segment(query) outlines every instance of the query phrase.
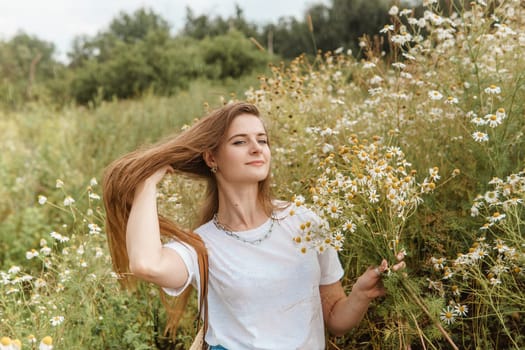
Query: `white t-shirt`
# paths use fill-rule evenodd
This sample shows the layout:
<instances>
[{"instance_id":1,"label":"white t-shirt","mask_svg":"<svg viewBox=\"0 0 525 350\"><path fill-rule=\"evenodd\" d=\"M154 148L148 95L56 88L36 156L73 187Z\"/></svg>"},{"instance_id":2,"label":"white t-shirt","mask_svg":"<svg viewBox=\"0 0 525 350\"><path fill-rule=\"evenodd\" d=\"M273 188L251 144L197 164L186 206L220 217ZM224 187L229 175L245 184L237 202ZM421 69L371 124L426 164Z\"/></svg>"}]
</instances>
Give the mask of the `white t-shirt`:
<instances>
[{"instance_id":1,"label":"white t-shirt","mask_svg":"<svg viewBox=\"0 0 525 350\"><path fill-rule=\"evenodd\" d=\"M309 221L317 223L321 220L311 211L302 207L294 207L295 215L288 215L289 210L285 210L275 215L278 219L274 221L271 235L256 246L236 239L217 229L212 220L195 230L202 238L207 248L209 259L208 311L209 327L204 339L211 345L221 345L229 350L263 349L278 350L306 349L310 350L325 349L324 327L319 286L336 282L344 275L336 250L327 249L321 254L313 250L302 254L292 238L300 234L300 224ZM178 242L170 242L166 246L177 251L187 265L189 276L187 283L180 289L163 289L170 295L179 295L190 283L199 290L199 272L196 252L188 245ZM264 237L273 223L270 219L259 227L248 231L236 232L239 236L251 241Z\"/></svg>"}]
</instances>

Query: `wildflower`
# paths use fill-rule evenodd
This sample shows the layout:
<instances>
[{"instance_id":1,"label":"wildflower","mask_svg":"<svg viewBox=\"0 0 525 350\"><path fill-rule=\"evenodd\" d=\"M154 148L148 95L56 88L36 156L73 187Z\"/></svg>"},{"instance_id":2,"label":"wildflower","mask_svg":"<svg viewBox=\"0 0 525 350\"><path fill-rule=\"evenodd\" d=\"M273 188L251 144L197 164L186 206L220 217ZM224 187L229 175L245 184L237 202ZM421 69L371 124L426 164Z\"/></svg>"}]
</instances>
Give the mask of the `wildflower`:
<instances>
[{"instance_id":1,"label":"wildflower","mask_svg":"<svg viewBox=\"0 0 525 350\"><path fill-rule=\"evenodd\" d=\"M396 5L392 6L388 12L389 15L394 16L398 15L399 13L399 9Z\"/></svg>"},{"instance_id":2,"label":"wildflower","mask_svg":"<svg viewBox=\"0 0 525 350\"><path fill-rule=\"evenodd\" d=\"M12 340L8 337L3 337L1 338L0 339L0 349L5 350L11 349Z\"/></svg>"},{"instance_id":3,"label":"wildflower","mask_svg":"<svg viewBox=\"0 0 525 350\"><path fill-rule=\"evenodd\" d=\"M5 293L6 295L15 294L13 293L18 293L20 290L17 288L10 287Z\"/></svg>"},{"instance_id":4,"label":"wildflower","mask_svg":"<svg viewBox=\"0 0 525 350\"><path fill-rule=\"evenodd\" d=\"M484 200L489 204L495 204L497 201L498 203L499 195L497 191L487 191L483 197Z\"/></svg>"},{"instance_id":5,"label":"wildflower","mask_svg":"<svg viewBox=\"0 0 525 350\"><path fill-rule=\"evenodd\" d=\"M496 112L496 116L500 119L505 119L506 117L506 112L504 108L499 108Z\"/></svg>"},{"instance_id":6,"label":"wildflower","mask_svg":"<svg viewBox=\"0 0 525 350\"><path fill-rule=\"evenodd\" d=\"M89 195L88 195L90 199L96 200L100 200L100 196L99 195L92 192L90 192Z\"/></svg>"},{"instance_id":7,"label":"wildflower","mask_svg":"<svg viewBox=\"0 0 525 350\"><path fill-rule=\"evenodd\" d=\"M53 348L53 341L51 337L49 336L47 336L43 338L39 345L39 350L52 350Z\"/></svg>"},{"instance_id":8,"label":"wildflower","mask_svg":"<svg viewBox=\"0 0 525 350\"><path fill-rule=\"evenodd\" d=\"M394 31L394 26L392 25L385 25L380 31L380 33L387 33L393 31Z\"/></svg>"},{"instance_id":9,"label":"wildflower","mask_svg":"<svg viewBox=\"0 0 525 350\"><path fill-rule=\"evenodd\" d=\"M482 248L478 248L473 251L471 255L472 260L475 261L483 258L489 254Z\"/></svg>"},{"instance_id":10,"label":"wildflower","mask_svg":"<svg viewBox=\"0 0 525 350\"><path fill-rule=\"evenodd\" d=\"M18 339L14 339L12 342L12 350L21 350L22 346L22 344L20 340Z\"/></svg>"},{"instance_id":11,"label":"wildflower","mask_svg":"<svg viewBox=\"0 0 525 350\"><path fill-rule=\"evenodd\" d=\"M89 225L88 223L89 233L89 234L94 235L99 234L102 230L98 225L94 223L90 223Z\"/></svg>"},{"instance_id":12,"label":"wildflower","mask_svg":"<svg viewBox=\"0 0 525 350\"><path fill-rule=\"evenodd\" d=\"M489 270L492 275L494 275L498 276L509 271L509 267L505 265L505 264L500 257L498 259L495 265L490 268L490 270Z\"/></svg>"},{"instance_id":13,"label":"wildflower","mask_svg":"<svg viewBox=\"0 0 525 350\"><path fill-rule=\"evenodd\" d=\"M402 69L406 68L406 65L401 62L396 62L392 63L392 66L401 70Z\"/></svg>"},{"instance_id":14,"label":"wildflower","mask_svg":"<svg viewBox=\"0 0 525 350\"><path fill-rule=\"evenodd\" d=\"M449 306L447 306L447 307L443 309L440 315L440 318L441 320L449 325L455 322L456 316L455 310Z\"/></svg>"},{"instance_id":15,"label":"wildflower","mask_svg":"<svg viewBox=\"0 0 525 350\"><path fill-rule=\"evenodd\" d=\"M336 202L330 202L327 207L329 214L330 217L336 219L338 218L341 212L341 210L338 203Z\"/></svg>"},{"instance_id":16,"label":"wildflower","mask_svg":"<svg viewBox=\"0 0 525 350\"><path fill-rule=\"evenodd\" d=\"M35 336L33 334L29 334L27 337L28 342L31 344L37 343L35 342L37 341Z\"/></svg>"},{"instance_id":17,"label":"wildflower","mask_svg":"<svg viewBox=\"0 0 525 350\"><path fill-rule=\"evenodd\" d=\"M35 280L35 287L37 288L41 288L46 286L47 285L46 281L40 278L39 278Z\"/></svg>"},{"instance_id":18,"label":"wildflower","mask_svg":"<svg viewBox=\"0 0 525 350\"><path fill-rule=\"evenodd\" d=\"M21 271L21 268L18 266L15 265L11 267L8 271L9 274L14 275Z\"/></svg>"},{"instance_id":19,"label":"wildflower","mask_svg":"<svg viewBox=\"0 0 525 350\"><path fill-rule=\"evenodd\" d=\"M67 196L64 200L63 204L64 206L68 206L72 205L75 201L71 196Z\"/></svg>"},{"instance_id":20,"label":"wildflower","mask_svg":"<svg viewBox=\"0 0 525 350\"><path fill-rule=\"evenodd\" d=\"M44 195L39 195L38 198L38 202L40 205L44 205L47 201L47 197L43 196Z\"/></svg>"},{"instance_id":21,"label":"wildflower","mask_svg":"<svg viewBox=\"0 0 525 350\"><path fill-rule=\"evenodd\" d=\"M472 134L473 139L477 142L485 142L489 140L488 134L478 131L477 131Z\"/></svg>"},{"instance_id":22,"label":"wildflower","mask_svg":"<svg viewBox=\"0 0 525 350\"><path fill-rule=\"evenodd\" d=\"M34 249L31 250L26 252L26 259L29 260L33 259L34 258L39 256L39 252Z\"/></svg>"},{"instance_id":23,"label":"wildflower","mask_svg":"<svg viewBox=\"0 0 525 350\"><path fill-rule=\"evenodd\" d=\"M47 247L49 246L45 246L40 249L40 253L45 256L49 256L51 253L51 248Z\"/></svg>"},{"instance_id":24,"label":"wildflower","mask_svg":"<svg viewBox=\"0 0 525 350\"><path fill-rule=\"evenodd\" d=\"M443 275L442 279L450 279L454 274L450 268L448 267L444 267Z\"/></svg>"},{"instance_id":25,"label":"wildflower","mask_svg":"<svg viewBox=\"0 0 525 350\"><path fill-rule=\"evenodd\" d=\"M377 85L383 82L383 78L377 75L374 75L369 81L371 85Z\"/></svg>"},{"instance_id":26,"label":"wildflower","mask_svg":"<svg viewBox=\"0 0 525 350\"><path fill-rule=\"evenodd\" d=\"M98 183L96 179L97 178L92 177L94 178L91 178L90 182L90 186L96 186Z\"/></svg>"},{"instance_id":27,"label":"wildflower","mask_svg":"<svg viewBox=\"0 0 525 350\"><path fill-rule=\"evenodd\" d=\"M379 202L379 194L377 194L375 189L371 189L369 192L369 194L368 198L371 203L375 203Z\"/></svg>"},{"instance_id":28,"label":"wildflower","mask_svg":"<svg viewBox=\"0 0 525 350\"><path fill-rule=\"evenodd\" d=\"M447 104L451 104L450 105L456 104L458 103L458 99L456 97L450 96L445 100L446 105Z\"/></svg>"},{"instance_id":29,"label":"wildflower","mask_svg":"<svg viewBox=\"0 0 525 350\"><path fill-rule=\"evenodd\" d=\"M485 88L484 92L487 94L500 94L501 92L501 88L495 85L490 85L489 87Z\"/></svg>"},{"instance_id":30,"label":"wildflower","mask_svg":"<svg viewBox=\"0 0 525 350\"><path fill-rule=\"evenodd\" d=\"M452 285L451 288L452 294L456 296L459 296L460 295L460 291L458 286L456 285Z\"/></svg>"},{"instance_id":31,"label":"wildflower","mask_svg":"<svg viewBox=\"0 0 525 350\"><path fill-rule=\"evenodd\" d=\"M440 178L439 173L438 175L439 169L438 167L434 167L429 169L429 176L432 181L438 181Z\"/></svg>"},{"instance_id":32,"label":"wildflower","mask_svg":"<svg viewBox=\"0 0 525 350\"><path fill-rule=\"evenodd\" d=\"M325 143L322 148L323 153L328 153L333 151L334 150L334 146L330 144L326 143Z\"/></svg>"},{"instance_id":33,"label":"wildflower","mask_svg":"<svg viewBox=\"0 0 525 350\"><path fill-rule=\"evenodd\" d=\"M463 304L464 305L458 304L460 305L455 305L454 309L455 313L459 316L466 316L468 312L468 306Z\"/></svg>"},{"instance_id":34,"label":"wildflower","mask_svg":"<svg viewBox=\"0 0 525 350\"><path fill-rule=\"evenodd\" d=\"M431 263L432 263L434 268L436 271L440 270L444 268L444 264L446 263L446 259L444 258L436 258L432 257L431 259Z\"/></svg>"},{"instance_id":35,"label":"wildflower","mask_svg":"<svg viewBox=\"0 0 525 350\"><path fill-rule=\"evenodd\" d=\"M491 223L495 223L500 221L504 219L506 216L506 214L502 214L498 212L495 212L491 215L493 216L488 217L488 219Z\"/></svg>"},{"instance_id":36,"label":"wildflower","mask_svg":"<svg viewBox=\"0 0 525 350\"><path fill-rule=\"evenodd\" d=\"M432 90L428 92L428 95L431 100L440 100L444 97L443 96L440 92L435 90Z\"/></svg>"},{"instance_id":37,"label":"wildflower","mask_svg":"<svg viewBox=\"0 0 525 350\"><path fill-rule=\"evenodd\" d=\"M62 243L69 241L69 237L64 236L54 231L50 233L51 237L58 241Z\"/></svg>"},{"instance_id":38,"label":"wildflower","mask_svg":"<svg viewBox=\"0 0 525 350\"><path fill-rule=\"evenodd\" d=\"M501 280L497 278L493 277L492 276L489 280L490 284L494 286L499 285L497 284L501 284Z\"/></svg>"},{"instance_id":39,"label":"wildflower","mask_svg":"<svg viewBox=\"0 0 525 350\"><path fill-rule=\"evenodd\" d=\"M55 316L50 319L51 326L52 325L54 327L59 325L64 322L64 317L62 316Z\"/></svg>"},{"instance_id":40,"label":"wildflower","mask_svg":"<svg viewBox=\"0 0 525 350\"><path fill-rule=\"evenodd\" d=\"M355 232L356 228L356 226L351 220L346 222L345 222L343 226L344 230L348 231L352 233Z\"/></svg>"},{"instance_id":41,"label":"wildflower","mask_svg":"<svg viewBox=\"0 0 525 350\"><path fill-rule=\"evenodd\" d=\"M502 119L497 116L499 115L493 114L487 114L485 117L486 121L489 126L489 127L494 128L501 124L502 124Z\"/></svg>"},{"instance_id":42,"label":"wildflower","mask_svg":"<svg viewBox=\"0 0 525 350\"><path fill-rule=\"evenodd\" d=\"M55 187L58 188L62 188L64 186L64 182L60 179L58 179L57 178Z\"/></svg>"},{"instance_id":43,"label":"wildflower","mask_svg":"<svg viewBox=\"0 0 525 350\"><path fill-rule=\"evenodd\" d=\"M363 69L370 69L376 67L376 64L372 62L368 61L367 61L363 63Z\"/></svg>"}]
</instances>

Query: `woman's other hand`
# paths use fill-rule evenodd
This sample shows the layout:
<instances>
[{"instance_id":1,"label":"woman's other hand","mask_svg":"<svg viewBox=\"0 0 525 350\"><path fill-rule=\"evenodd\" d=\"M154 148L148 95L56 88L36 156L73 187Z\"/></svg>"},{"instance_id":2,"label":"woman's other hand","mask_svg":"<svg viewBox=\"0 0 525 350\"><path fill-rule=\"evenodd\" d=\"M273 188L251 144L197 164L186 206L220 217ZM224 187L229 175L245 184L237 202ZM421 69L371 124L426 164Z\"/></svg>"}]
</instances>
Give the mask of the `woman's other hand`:
<instances>
[{"instance_id":1,"label":"woman's other hand","mask_svg":"<svg viewBox=\"0 0 525 350\"><path fill-rule=\"evenodd\" d=\"M386 291L382 284L382 275L390 269L395 272L405 268L406 264L403 260L405 256L405 252L403 251L396 255L398 262L390 268L389 267L387 262L384 258L378 267L369 267L357 280L352 289L352 292L355 293L361 297L371 300L378 297L386 295Z\"/></svg>"}]
</instances>

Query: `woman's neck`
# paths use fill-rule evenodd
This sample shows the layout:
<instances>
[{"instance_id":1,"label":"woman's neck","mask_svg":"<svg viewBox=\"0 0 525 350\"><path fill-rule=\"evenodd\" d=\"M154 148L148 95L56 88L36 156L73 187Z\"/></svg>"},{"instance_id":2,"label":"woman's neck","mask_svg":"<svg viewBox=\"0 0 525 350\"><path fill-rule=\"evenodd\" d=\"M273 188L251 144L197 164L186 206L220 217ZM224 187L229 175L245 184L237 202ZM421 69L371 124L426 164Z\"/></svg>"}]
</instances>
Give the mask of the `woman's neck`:
<instances>
[{"instance_id":1,"label":"woman's neck","mask_svg":"<svg viewBox=\"0 0 525 350\"><path fill-rule=\"evenodd\" d=\"M219 207L217 215L219 222L223 225L234 231L241 231L251 229L261 225L269 218L258 198L258 186L250 186L244 187L238 186L235 188L229 188L219 187Z\"/></svg>"}]
</instances>

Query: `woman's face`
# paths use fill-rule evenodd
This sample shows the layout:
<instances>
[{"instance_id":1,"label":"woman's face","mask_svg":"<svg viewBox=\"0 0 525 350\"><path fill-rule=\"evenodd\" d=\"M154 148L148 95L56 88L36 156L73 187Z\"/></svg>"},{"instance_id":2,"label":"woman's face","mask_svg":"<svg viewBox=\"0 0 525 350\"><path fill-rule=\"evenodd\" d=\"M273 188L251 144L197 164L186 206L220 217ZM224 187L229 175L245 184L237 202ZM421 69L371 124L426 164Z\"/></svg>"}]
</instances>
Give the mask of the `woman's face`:
<instances>
[{"instance_id":1,"label":"woman's face","mask_svg":"<svg viewBox=\"0 0 525 350\"><path fill-rule=\"evenodd\" d=\"M270 168L271 154L268 142L268 137L262 122L259 117L249 114L241 114L234 119L226 133L225 137L213 157L218 170L216 174L218 181L226 181L231 183L248 184L255 184L267 178Z\"/></svg>"}]
</instances>

